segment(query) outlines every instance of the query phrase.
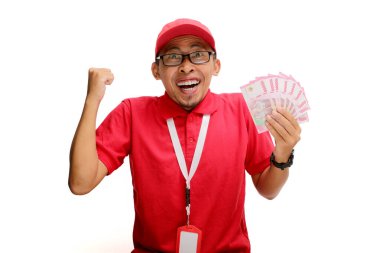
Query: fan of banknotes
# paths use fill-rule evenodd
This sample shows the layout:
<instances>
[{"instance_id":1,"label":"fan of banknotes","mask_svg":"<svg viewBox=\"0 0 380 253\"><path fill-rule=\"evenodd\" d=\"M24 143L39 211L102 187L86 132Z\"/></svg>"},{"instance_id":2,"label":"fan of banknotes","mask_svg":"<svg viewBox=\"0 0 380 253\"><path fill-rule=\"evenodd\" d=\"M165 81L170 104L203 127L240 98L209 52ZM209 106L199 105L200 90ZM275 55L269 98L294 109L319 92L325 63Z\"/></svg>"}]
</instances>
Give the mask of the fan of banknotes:
<instances>
[{"instance_id":1,"label":"fan of banknotes","mask_svg":"<svg viewBox=\"0 0 380 253\"><path fill-rule=\"evenodd\" d=\"M259 133L268 131L265 125L266 115L270 114L278 107L286 108L296 119L300 123L310 121L307 112L310 108L303 89L298 81L296 81L291 75L287 75L280 73L277 75L270 74L267 76L258 77L240 88Z\"/></svg>"}]
</instances>

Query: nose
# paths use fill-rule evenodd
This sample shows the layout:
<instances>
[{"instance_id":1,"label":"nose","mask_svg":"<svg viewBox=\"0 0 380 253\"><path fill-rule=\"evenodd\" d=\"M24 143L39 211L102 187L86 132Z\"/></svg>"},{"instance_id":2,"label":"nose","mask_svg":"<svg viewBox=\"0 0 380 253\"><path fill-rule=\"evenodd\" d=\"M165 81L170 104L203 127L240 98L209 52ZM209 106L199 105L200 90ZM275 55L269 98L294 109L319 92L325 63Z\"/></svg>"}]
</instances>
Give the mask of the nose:
<instances>
[{"instance_id":1,"label":"nose","mask_svg":"<svg viewBox=\"0 0 380 253\"><path fill-rule=\"evenodd\" d=\"M179 67L179 71L182 73L190 73L194 71L193 67L195 66L191 63L191 62L188 55L186 57L185 55L183 61Z\"/></svg>"}]
</instances>

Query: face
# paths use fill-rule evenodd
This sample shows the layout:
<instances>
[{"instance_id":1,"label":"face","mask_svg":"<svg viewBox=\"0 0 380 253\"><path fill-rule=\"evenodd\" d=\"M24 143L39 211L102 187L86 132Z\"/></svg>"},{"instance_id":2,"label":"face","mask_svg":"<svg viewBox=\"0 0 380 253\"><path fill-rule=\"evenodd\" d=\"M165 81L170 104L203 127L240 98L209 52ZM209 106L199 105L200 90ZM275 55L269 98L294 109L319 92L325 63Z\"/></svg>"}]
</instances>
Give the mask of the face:
<instances>
[{"instance_id":1,"label":"face","mask_svg":"<svg viewBox=\"0 0 380 253\"><path fill-rule=\"evenodd\" d=\"M211 54L209 62L202 64L194 64L186 57L180 66L165 66L161 59L158 64L154 63L152 65L152 73L157 80L161 80L169 97L183 108L186 110L191 110L201 102L207 94L211 81L213 75L217 75L220 69L220 61ZM198 37L186 35L172 39L160 52L159 55L174 53L183 54L188 54L197 51L213 51L208 44Z\"/></svg>"}]
</instances>

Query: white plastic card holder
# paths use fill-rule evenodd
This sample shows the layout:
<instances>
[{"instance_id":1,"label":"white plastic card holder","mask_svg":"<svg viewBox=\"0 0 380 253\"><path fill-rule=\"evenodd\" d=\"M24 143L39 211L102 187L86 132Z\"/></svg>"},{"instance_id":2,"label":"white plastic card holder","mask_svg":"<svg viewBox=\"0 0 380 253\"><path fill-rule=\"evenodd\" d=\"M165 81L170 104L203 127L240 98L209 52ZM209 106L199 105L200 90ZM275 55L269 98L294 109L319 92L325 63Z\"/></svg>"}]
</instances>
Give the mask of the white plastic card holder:
<instances>
[{"instance_id":1,"label":"white plastic card holder","mask_svg":"<svg viewBox=\"0 0 380 253\"><path fill-rule=\"evenodd\" d=\"M177 247L176 252L179 253L200 253L201 244L202 236L202 231L197 228L194 226L191 225L187 226L179 227L177 231Z\"/></svg>"}]
</instances>

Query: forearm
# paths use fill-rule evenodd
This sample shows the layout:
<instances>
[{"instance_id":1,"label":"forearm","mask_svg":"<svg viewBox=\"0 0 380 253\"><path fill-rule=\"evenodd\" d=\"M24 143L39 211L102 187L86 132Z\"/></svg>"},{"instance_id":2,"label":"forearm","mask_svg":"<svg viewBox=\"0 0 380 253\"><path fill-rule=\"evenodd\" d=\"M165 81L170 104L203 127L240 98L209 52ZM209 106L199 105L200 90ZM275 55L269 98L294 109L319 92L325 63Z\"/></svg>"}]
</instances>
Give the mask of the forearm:
<instances>
[{"instance_id":1,"label":"forearm","mask_svg":"<svg viewBox=\"0 0 380 253\"><path fill-rule=\"evenodd\" d=\"M279 193L286 182L288 178L289 174L289 168L282 170L278 168L276 168L272 163L267 169L258 176L257 177L253 177L254 183L259 193L264 197L268 199L274 199Z\"/></svg>"},{"instance_id":2,"label":"forearm","mask_svg":"<svg viewBox=\"0 0 380 253\"><path fill-rule=\"evenodd\" d=\"M85 103L80 121L79 122L76 132L74 136L70 152L70 163L69 186L72 192L76 194L82 194L86 193L95 187L98 170L98 158L96 148L96 118L99 105L99 101L87 97Z\"/></svg>"}]
</instances>

